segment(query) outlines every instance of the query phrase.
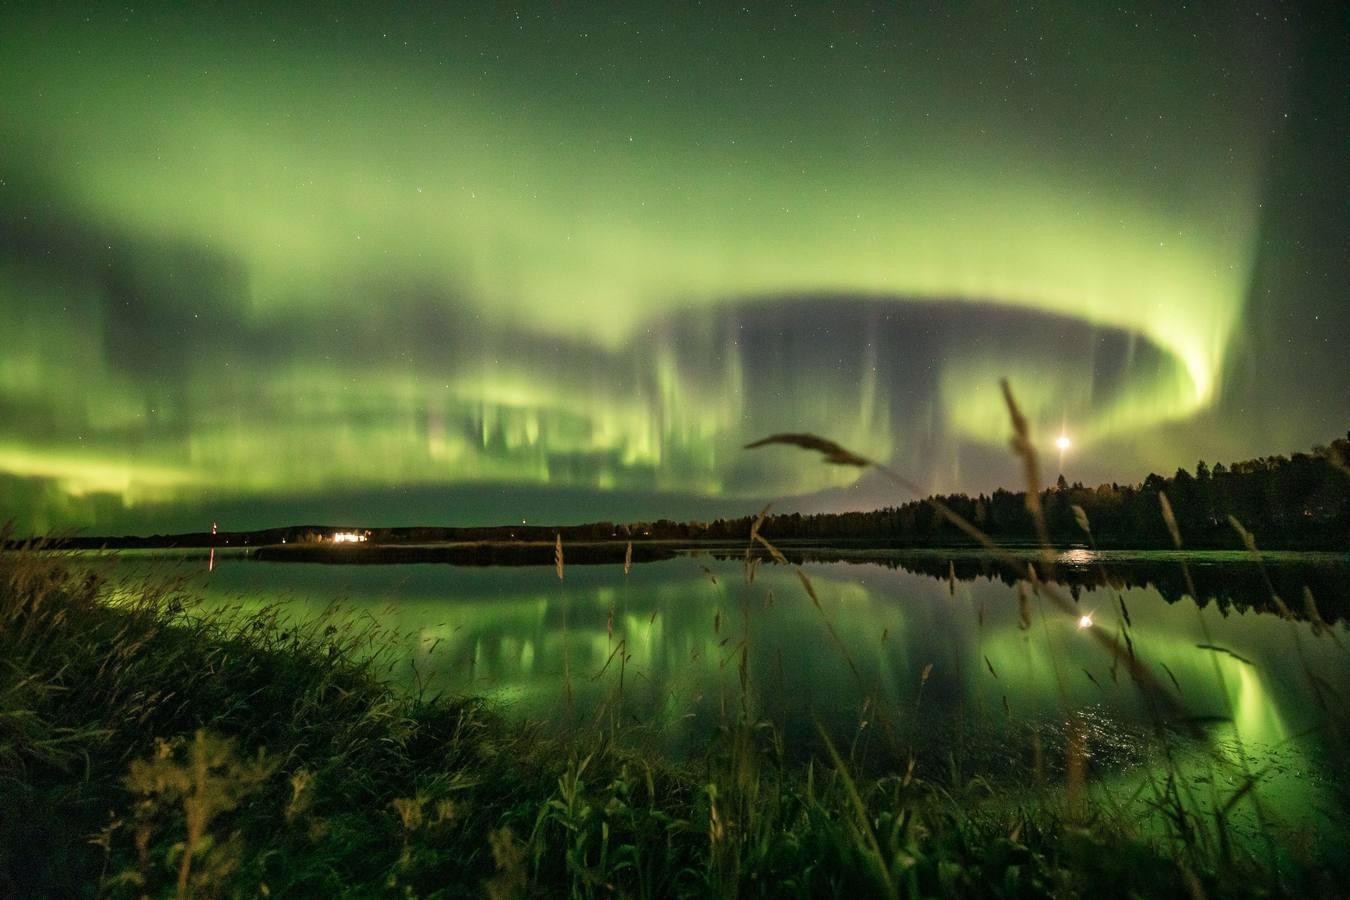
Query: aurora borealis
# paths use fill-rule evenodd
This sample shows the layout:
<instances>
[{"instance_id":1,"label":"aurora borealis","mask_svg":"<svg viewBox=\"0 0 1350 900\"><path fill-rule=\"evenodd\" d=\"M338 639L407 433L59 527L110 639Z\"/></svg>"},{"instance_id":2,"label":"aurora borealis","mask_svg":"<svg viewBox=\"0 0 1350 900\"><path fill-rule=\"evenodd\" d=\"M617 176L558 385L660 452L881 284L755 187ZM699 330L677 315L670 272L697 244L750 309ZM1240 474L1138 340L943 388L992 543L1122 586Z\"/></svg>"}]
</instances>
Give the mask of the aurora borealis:
<instances>
[{"instance_id":1,"label":"aurora borealis","mask_svg":"<svg viewBox=\"0 0 1350 900\"><path fill-rule=\"evenodd\" d=\"M1301 449L1350 428L1347 177L1347 26L1343 13L1238 3L1228 12L975 4L920 10L887 5L593 8L551 5L384 8L304 4L0 9L0 515L23 531L200 529L215 518L242 529L313 520L393 524L741 515L767 497L813 509L895 502L878 486L796 455L747 456L739 447L772 431L816 431L899 467L935 490L982 490L1013 479L997 378L1008 376L1046 444L1066 428L1070 479L1138 480L1150 469Z\"/></svg>"}]
</instances>

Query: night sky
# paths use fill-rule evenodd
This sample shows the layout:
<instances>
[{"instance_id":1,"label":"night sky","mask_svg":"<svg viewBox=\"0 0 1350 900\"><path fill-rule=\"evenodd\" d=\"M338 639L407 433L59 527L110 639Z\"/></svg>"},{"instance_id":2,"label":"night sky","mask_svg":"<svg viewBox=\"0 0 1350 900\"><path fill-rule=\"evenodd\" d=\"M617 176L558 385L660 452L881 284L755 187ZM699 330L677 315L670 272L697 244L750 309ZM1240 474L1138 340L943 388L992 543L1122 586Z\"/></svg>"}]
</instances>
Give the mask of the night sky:
<instances>
[{"instance_id":1,"label":"night sky","mask_svg":"<svg viewBox=\"0 0 1350 900\"><path fill-rule=\"evenodd\" d=\"M437 4L401 10L331 4L0 5L0 515L24 533L77 528L100 533L246 528L315 521L377 525L554 522L745 514L772 497L781 509L869 508L908 499L884 484L783 448L743 452L742 444L776 431L814 431L885 462L932 489L978 491L1017 481L997 379L1008 376L1052 461L1056 436L1072 439L1061 466L1068 479L1138 481L1150 471L1305 449L1350 429L1350 26L1344 5L1236 3L1225 8L992 3L919 5Z\"/></svg>"}]
</instances>

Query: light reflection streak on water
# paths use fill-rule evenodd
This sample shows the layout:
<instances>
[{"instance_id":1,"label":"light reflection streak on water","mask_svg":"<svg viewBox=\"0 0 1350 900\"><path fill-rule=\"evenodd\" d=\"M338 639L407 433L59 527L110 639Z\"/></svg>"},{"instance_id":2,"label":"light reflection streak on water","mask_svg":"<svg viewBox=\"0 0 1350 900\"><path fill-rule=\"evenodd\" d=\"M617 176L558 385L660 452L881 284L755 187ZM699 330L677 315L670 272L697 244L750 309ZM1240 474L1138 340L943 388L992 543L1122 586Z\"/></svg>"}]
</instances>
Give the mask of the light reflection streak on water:
<instances>
[{"instance_id":1,"label":"light reflection streak on water","mask_svg":"<svg viewBox=\"0 0 1350 900\"><path fill-rule=\"evenodd\" d=\"M1301 666L1342 692L1350 688L1350 667L1328 638L1314 639L1309 626L1251 612L1223 615L1216 607L1167 602L1153 588L1087 589L1079 592L1080 618L1056 616L1022 629L1015 592L1000 582L976 577L950 595L946 580L878 566L837 563L806 565L822 603L817 611L789 570L763 566L749 586L738 562L684 558L635 566L626 579L620 566L571 566L560 586L550 566L476 569L437 565L329 566L252 563L226 554L201 583L209 605L240 603L250 608L281 601L297 618L315 616L335 598L407 636L407 657L400 674L452 692L480 694L503 702L508 714L548 721L560 715L565 670L569 672L579 718L615 699L620 669L624 672L623 712L658 735L661 746L675 754L699 752L725 709L738 709L737 648L749 630L747 658L753 714L776 723L790 737L809 734L818 719L836 738L854 735L868 695L894 728L924 756L962 742L973 760L1003 756L1035 728L1055 728L1069 715L1089 716L1101 783L1117 783L1147 757L1152 724L1148 703L1094 641L1081 640L1082 619L1117 636L1124 626L1121 601L1129 608L1134 652L1168 684L1175 678L1186 711L1207 721L1231 713L1231 723L1210 724L1207 744L1236 766L1237 741L1260 761L1267 752L1283 771L1309 771L1308 745L1290 738L1321 723ZM1307 801L1311 783L1280 775L1275 791ZM858 675L826 632L821 613L828 617ZM1252 662L1197 647L1208 640ZM605 666L623 641L625 664ZM143 560L135 564L154 572L171 567ZM1299 632L1302 660L1293 655L1293 630ZM719 578L714 586L699 567L705 563Z\"/></svg>"}]
</instances>

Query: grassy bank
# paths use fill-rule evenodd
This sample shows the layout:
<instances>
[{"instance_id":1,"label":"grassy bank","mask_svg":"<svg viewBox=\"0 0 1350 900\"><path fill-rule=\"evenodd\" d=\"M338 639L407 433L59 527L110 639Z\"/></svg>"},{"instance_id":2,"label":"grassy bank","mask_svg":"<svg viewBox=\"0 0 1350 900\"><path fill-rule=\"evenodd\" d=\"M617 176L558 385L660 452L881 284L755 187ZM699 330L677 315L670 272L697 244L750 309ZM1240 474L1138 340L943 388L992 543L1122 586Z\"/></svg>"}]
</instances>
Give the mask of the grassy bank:
<instances>
[{"instance_id":1,"label":"grassy bank","mask_svg":"<svg viewBox=\"0 0 1350 900\"><path fill-rule=\"evenodd\" d=\"M1065 896L1335 894L1350 873L1332 835L1245 849L1226 839L1224 824L1187 808L1163 772L1146 830L1136 815L1052 785L1034 793L1002 793L979 778L930 780L903 763L865 777L829 751L807 765L788 764L774 730L746 715L725 721L697 762L678 766L625 748L622 734L597 726L560 737L506 722L472 699L424 699L385 682L387 640L331 617L296 626L274 612L200 615L180 584L145 584L108 602L109 587L54 555L0 554L0 895L9 896L799 896L803 897L925 895Z\"/></svg>"}]
</instances>

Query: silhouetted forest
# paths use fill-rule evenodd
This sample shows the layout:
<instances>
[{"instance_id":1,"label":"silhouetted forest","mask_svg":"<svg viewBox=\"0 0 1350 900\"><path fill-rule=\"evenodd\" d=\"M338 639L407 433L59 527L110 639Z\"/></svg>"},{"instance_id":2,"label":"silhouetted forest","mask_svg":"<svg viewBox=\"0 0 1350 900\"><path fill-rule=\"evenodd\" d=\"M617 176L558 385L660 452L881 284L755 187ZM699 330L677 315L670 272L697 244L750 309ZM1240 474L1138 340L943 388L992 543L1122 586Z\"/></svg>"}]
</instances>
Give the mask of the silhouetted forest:
<instances>
[{"instance_id":1,"label":"silhouetted forest","mask_svg":"<svg viewBox=\"0 0 1350 900\"><path fill-rule=\"evenodd\" d=\"M1090 487L1060 479L1040 495L1051 539L1057 545L1088 544L1106 548L1163 549L1174 546L1159 506L1161 493L1169 498L1185 547L1200 549L1242 549L1242 541L1229 521L1231 516L1254 534L1261 548L1350 550L1350 432L1344 437L1305 453L1210 465L1201 460L1192 472L1182 467L1170 476L1150 474L1139 484L1106 484ZM141 537L70 537L52 542L53 547L209 547L323 543L338 531L362 531L369 544L493 543L552 542L559 536L566 542L671 540L738 542L747 538L754 515L704 522L679 522L667 519L628 523L598 522L569 526L415 527L362 529L348 526L305 525L246 532L198 533ZM864 512L769 515L760 531L774 541L859 541L894 546L959 546L972 542L925 500ZM988 495L949 494L935 497L1000 543L1034 543L1038 540L1025 492L999 489ZM1081 508L1090 526L1090 536L1079 526L1074 508Z\"/></svg>"},{"instance_id":2,"label":"silhouetted forest","mask_svg":"<svg viewBox=\"0 0 1350 900\"><path fill-rule=\"evenodd\" d=\"M1039 493L1052 542L1062 545L1092 543L1100 547L1143 549L1172 548L1173 542L1161 512L1160 495L1167 494L1186 548L1242 549L1242 542L1229 517L1238 520L1265 548L1350 549L1350 432L1346 437L1307 453L1269 457L1211 466L1200 460L1193 472L1181 467L1172 476L1149 474L1140 485L1104 484L1094 487L1067 483L1061 475L1055 485ZM760 530L771 539L867 539L909 546L967 544L970 540L926 501L920 500L868 512L809 515L770 515ZM935 497L1000 543L1034 543L1039 540L1024 492L999 489L988 495L949 494ZM735 538L747 535L751 517L690 525L687 537ZM1073 507L1083 510L1091 531L1090 537L1079 524Z\"/></svg>"}]
</instances>

